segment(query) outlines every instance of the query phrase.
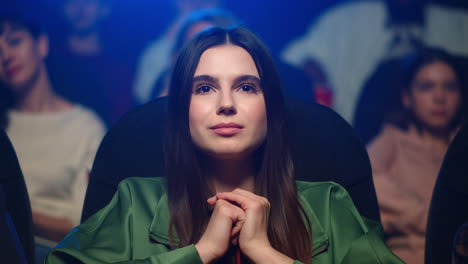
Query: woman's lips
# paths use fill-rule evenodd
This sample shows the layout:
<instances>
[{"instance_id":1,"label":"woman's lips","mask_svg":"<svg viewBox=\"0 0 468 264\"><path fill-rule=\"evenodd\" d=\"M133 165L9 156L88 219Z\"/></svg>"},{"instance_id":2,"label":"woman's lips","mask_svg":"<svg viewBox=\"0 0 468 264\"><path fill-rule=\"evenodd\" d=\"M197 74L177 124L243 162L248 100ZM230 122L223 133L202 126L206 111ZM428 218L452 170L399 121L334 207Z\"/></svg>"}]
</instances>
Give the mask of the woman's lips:
<instances>
[{"instance_id":1,"label":"woman's lips","mask_svg":"<svg viewBox=\"0 0 468 264\"><path fill-rule=\"evenodd\" d=\"M436 117L444 117L446 116L446 112L444 111L431 111L431 114Z\"/></svg>"},{"instance_id":2,"label":"woman's lips","mask_svg":"<svg viewBox=\"0 0 468 264\"><path fill-rule=\"evenodd\" d=\"M18 73L21 69L21 67L19 66L14 66L16 67L12 67L5 70L5 72L8 77L12 77Z\"/></svg>"},{"instance_id":3,"label":"woman's lips","mask_svg":"<svg viewBox=\"0 0 468 264\"><path fill-rule=\"evenodd\" d=\"M232 136L239 133L243 128L244 127L240 125L235 123L220 123L211 127L210 128L213 132L219 135L226 136Z\"/></svg>"}]
</instances>

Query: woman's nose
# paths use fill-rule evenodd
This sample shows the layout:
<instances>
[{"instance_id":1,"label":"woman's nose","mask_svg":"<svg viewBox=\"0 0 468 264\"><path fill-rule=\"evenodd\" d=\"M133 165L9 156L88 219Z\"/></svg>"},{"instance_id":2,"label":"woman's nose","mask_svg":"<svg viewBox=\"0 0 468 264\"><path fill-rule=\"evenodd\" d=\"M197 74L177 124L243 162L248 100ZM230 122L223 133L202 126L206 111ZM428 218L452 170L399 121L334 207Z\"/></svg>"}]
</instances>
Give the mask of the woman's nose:
<instances>
[{"instance_id":1,"label":"woman's nose","mask_svg":"<svg viewBox=\"0 0 468 264\"><path fill-rule=\"evenodd\" d=\"M220 93L219 103L218 108L217 114L220 115L222 114L227 115L233 115L237 113L237 111L235 105L235 101L233 97L233 95L231 91L227 91L229 92L224 92Z\"/></svg>"},{"instance_id":2,"label":"woman's nose","mask_svg":"<svg viewBox=\"0 0 468 264\"><path fill-rule=\"evenodd\" d=\"M445 87L440 87L437 89L436 90L434 95L434 99L436 103L440 103L441 104L445 102L447 94L447 90L446 92Z\"/></svg>"},{"instance_id":3,"label":"woman's nose","mask_svg":"<svg viewBox=\"0 0 468 264\"><path fill-rule=\"evenodd\" d=\"M2 66L6 66L10 64L13 58L13 56L12 52L7 49L1 49L0 52L0 64L1 62Z\"/></svg>"}]
</instances>

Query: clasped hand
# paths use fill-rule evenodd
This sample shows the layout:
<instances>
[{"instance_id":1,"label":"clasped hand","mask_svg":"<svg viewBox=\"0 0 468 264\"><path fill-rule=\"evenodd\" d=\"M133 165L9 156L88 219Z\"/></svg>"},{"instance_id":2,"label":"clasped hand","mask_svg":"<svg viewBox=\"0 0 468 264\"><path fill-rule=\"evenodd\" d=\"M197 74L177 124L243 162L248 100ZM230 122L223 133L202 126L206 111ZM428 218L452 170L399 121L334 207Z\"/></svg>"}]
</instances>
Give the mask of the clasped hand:
<instances>
[{"instance_id":1,"label":"clasped hand","mask_svg":"<svg viewBox=\"0 0 468 264\"><path fill-rule=\"evenodd\" d=\"M255 262L255 259L262 255L262 253L272 249L267 233L269 217L270 203L266 198L262 197L241 189L235 189L234 191L218 193L207 200L208 204L215 207L206 229L199 242L195 245L204 263L209 263L223 256L227 251L230 245L238 243L241 252Z\"/></svg>"}]
</instances>

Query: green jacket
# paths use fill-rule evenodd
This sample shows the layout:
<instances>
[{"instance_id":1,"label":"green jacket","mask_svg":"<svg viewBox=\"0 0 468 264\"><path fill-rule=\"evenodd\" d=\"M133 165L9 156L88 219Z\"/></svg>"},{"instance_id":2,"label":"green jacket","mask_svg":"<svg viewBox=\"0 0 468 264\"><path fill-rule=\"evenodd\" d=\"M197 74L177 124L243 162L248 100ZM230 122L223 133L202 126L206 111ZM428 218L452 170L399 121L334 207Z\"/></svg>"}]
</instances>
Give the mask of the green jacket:
<instances>
[{"instance_id":1,"label":"green jacket","mask_svg":"<svg viewBox=\"0 0 468 264\"><path fill-rule=\"evenodd\" d=\"M82 224L71 231L60 244L51 251L46 260L47 264L66 263L75 263L77 259L84 263L202 263L194 245L173 250L169 248L168 234L169 216L168 199L165 187L165 181L161 178L130 178L121 182L117 192L109 204ZM332 263L404 263L388 250L382 239L382 230L380 225L360 216L351 199L345 190L337 184L329 182L297 182L298 191L301 202L311 222L313 235L313 264Z\"/></svg>"}]
</instances>

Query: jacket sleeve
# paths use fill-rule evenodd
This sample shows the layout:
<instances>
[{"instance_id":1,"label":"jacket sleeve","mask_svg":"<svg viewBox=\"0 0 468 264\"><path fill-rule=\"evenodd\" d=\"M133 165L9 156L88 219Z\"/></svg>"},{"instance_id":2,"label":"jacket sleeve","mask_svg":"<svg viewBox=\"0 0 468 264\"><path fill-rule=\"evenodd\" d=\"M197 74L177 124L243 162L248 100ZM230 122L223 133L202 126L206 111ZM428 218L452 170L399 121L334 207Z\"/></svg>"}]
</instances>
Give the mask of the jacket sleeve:
<instances>
[{"instance_id":1,"label":"jacket sleeve","mask_svg":"<svg viewBox=\"0 0 468 264\"><path fill-rule=\"evenodd\" d=\"M126 263L141 264L174 263L180 264L197 263L202 263L200 258L193 244L192 245L170 251L166 245L154 243L150 246L143 244L137 247L134 243L133 238L142 234L137 230L142 230L142 226L136 226L133 212L132 197L128 185L124 182L122 182L112 200L108 205L90 218L86 222L75 228L50 252L46 259L45 263L50 264L75 263L97 264L110 263L117 263L122 264ZM136 259L133 257L135 250L144 250L148 252L148 257L140 259ZM141 225L141 218L138 225Z\"/></svg>"}]
</instances>

